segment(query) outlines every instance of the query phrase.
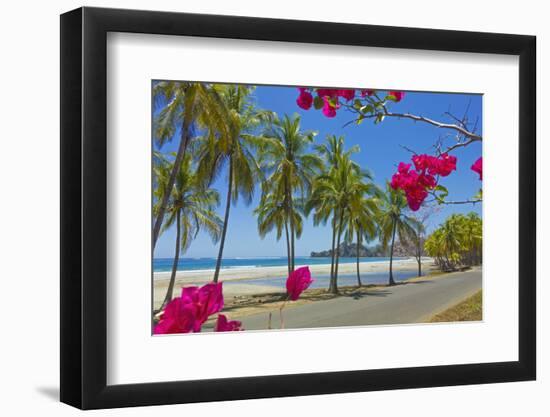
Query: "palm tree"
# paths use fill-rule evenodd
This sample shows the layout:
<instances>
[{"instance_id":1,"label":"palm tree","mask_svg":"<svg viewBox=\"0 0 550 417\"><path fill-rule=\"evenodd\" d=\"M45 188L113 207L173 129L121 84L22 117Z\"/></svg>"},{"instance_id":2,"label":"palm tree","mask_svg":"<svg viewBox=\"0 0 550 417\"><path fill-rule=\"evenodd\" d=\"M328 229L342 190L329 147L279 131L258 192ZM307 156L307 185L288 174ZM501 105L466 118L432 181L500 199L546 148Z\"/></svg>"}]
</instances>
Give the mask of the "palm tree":
<instances>
[{"instance_id":1,"label":"palm tree","mask_svg":"<svg viewBox=\"0 0 550 417\"><path fill-rule=\"evenodd\" d=\"M188 249L192 240L196 237L200 230L206 231L210 236L213 242L218 242L222 227L221 220L214 210L219 204L219 193L212 189L202 187L196 175L191 172L191 158L188 154L183 161L182 166L178 172L169 200L166 210L168 215L167 219L162 228L161 233L176 224L176 230L175 251L169 284L165 298L160 308L161 311L172 298L179 259L179 255ZM165 160L153 168L159 185L166 185L173 169L172 164ZM153 212L157 215L165 187L157 187L156 191L157 203L153 208Z\"/></svg>"},{"instance_id":2,"label":"palm tree","mask_svg":"<svg viewBox=\"0 0 550 417\"><path fill-rule=\"evenodd\" d=\"M366 198L362 196L351 201L346 212L346 218L345 222L347 225L346 240L349 244L356 238L356 267L358 287L362 286L360 274L360 250L363 238L370 241L376 237L377 231L378 206L379 201L377 197L370 197Z\"/></svg>"},{"instance_id":3,"label":"palm tree","mask_svg":"<svg viewBox=\"0 0 550 417\"><path fill-rule=\"evenodd\" d=\"M345 151L345 140L343 136L327 135L325 142L315 146L316 152L324 157L326 166L329 169L325 173L338 168L339 161L344 158L349 159L355 172L362 173L361 167L350 159L352 154L359 152L360 148L356 145ZM325 224L332 215L331 225L332 229L331 250L331 280L333 279L335 270L336 250L337 224L337 214L334 207L331 207L330 202L319 199L311 202L308 206L310 211L313 207L317 208L314 217L314 222L316 225L320 223ZM367 176L371 174L365 173Z\"/></svg>"},{"instance_id":4,"label":"palm tree","mask_svg":"<svg viewBox=\"0 0 550 417\"><path fill-rule=\"evenodd\" d=\"M426 240L424 247L429 256L434 257L436 262L443 271L455 270L458 265L471 265L481 263L482 231L482 222L480 217L475 213L469 213L468 215L454 214L448 217L443 224L430 235Z\"/></svg>"},{"instance_id":5,"label":"palm tree","mask_svg":"<svg viewBox=\"0 0 550 417\"><path fill-rule=\"evenodd\" d=\"M275 201L280 201L284 212L285 227L289 236L288 249L288 267L290 273L295 269L295 238L299 238L301 234L301 205L296 201L303 201L309 195L314 178L321 172L323 166L322 159L308 150L316 135L314 131L301 131L300 126L301 119L299 115L295 114L290 117L286 115L281 119L275 115L263 134L265 139L261 149L261 156L262 168L265 174L266 178L263 184L263 194L272 196L265 202L271 204ZM300 193L297 198L294 193Z\"/></svg>"},{"instance_id":6,"label":"palm tree","mask_svg":"<svg viewBox=\"0 0 550 417\"><path fill-rule=\"evenodd\" d=\"M343 158L350 158L354 153L358 153L361 149L357 144L345 151L345 140L344 136L327 135L325 142L315 146L315 150L322 156L325 158L328 166L337 167L339 160ZM358 163L352 162L355 170L360 171L361 169Z\"/></svg>"},{"instance_id":7,"label":"palm tree","mask_svg":"<svg viewBox=\"0 0 550 417\"><path fill-rule=\"evenodd\" d=\"M165 143L173 140L179 130L180 140L172 169L165 185L165 189L161 195L154 221L152 234L153 240L153 250L157 242L164 219L170 193L183 162L191 138L194 127L201 127L223 134L227 134L227 119L228 115L215 85L195 82L161 81L153 84L153 91L154 103L161 108L154 117L153 128L154 137L157 145L160 149Z\"/></svg>"},{"instance_id":8,"label":"palm tree","mask_svg":"<svg viewBox=\"0 0 550 417\"><path fill-rule=\"evenodd\" d=\"M250 97L253 89L247 86L229 85L220 86L219 93L228 112L227 132L212 131L206 136L201 139L198 151L198 173L204 184L211 184L220 174L227 164L227 192L223 228L213 281L218 282L229 219L231 203L236 204L240 196L248 206L251 202L253 197L257 179L261 178L261 171L254 152L260 145L263 137L256 135L256 131L270 118L270 113L262 111L256 109Z\"/></svg>"},{"instance_id":9,"label":"palm tree","mask_svg":"<svg viewBox=\"0 0 550 417\"><path fill-rule=\"evenodd\" d=\"M366 182L370 177L365 171L357 170L356 165L349 157L345 156L338 159L337 167L332 167L328 173L318 177L314 185L311 197L306 208L306 213L315 208L314 223L325 222L332 214L333 236L333 241L336 240L333 251L334 265L331 276L329 291L336 294L338 290L337 281L338 277L340 245L344 231L348 228L351 212L355 213L359 212L359 206L365 196L376 194L376 186L371 182Z\"/></svg>"},{"instance_id":10,"label":"palm tree","mask_svg":"<svg viewBox=\"0 0 550 417\"><path fill-rule=\"evenodd\" d=\"M389 275L389 285L396 285L393 276L393 256L396 233L401 243L404 244L414 237L416 221L411 217L404 214L407 205L407 201L404 193L400 190L394 190L389 183L386 186L386 192L382 194L382 206L380 211L379 224L381 238L383 247L387 247L388 242L391 241L390 252Z\"/></svg>"},{"instance_id":11,"label":"palm tree","mask_svg":"<svg viewBox=\"0 0 550 417\"><path fill-rule=\"evenodd\" d=\"M263 195L259 205L254 212L258 217L258 228L260 236L262 239L275 228L276 232L276 239L279 240L282 236L283 228L285 233L288 264L288 274L290 275L292 271L291 266L291 257L289 227L289 223L287 215L287 208L285 202L280 200L274 193ZM297 238L300 238L303 227L303 223L301 214L294 204L294 209L292 215Z\"/></svg>"},{"instance_id":12,"label":"palm tree","mask_svg":"<svg viewBox=\"0 0 550 417\"><path fill-rule=\"evenodd\" d=\"M465 247L464 242L465 238L464 233L464 223L461 216L456 214L453 214L448 218L440 228L441 231L440 242L446 261L449 267L454 269L456 265L460 260L460 253Z\"/></svg>"},{"instance_id":13,"label":"palm tree","mask_svg":"<svg viewBox=\"0 0 550 417\"><path fill-rule=\"evenodd\" d=\"M415 243L414 252L418 267L418 277L422 276L422 260L423 246L424 234L426 229L423 223L419 218L415 218L416 222L415 227L414 225L415 233L414 237Z\"/></svg>"},{"instance_id":14,"label":"palm tree","mask_svg":"<svg viewBox=\"0 0 550 417\"><path fill-rule=\"evenodd\" d=\"M482 221L478 214L471 212L466 215L465 222L465 240L466 238L465 246L467 249L467 261L469 265L473 265L481 263L482 245Z\"/></svg>"}]
</instances>

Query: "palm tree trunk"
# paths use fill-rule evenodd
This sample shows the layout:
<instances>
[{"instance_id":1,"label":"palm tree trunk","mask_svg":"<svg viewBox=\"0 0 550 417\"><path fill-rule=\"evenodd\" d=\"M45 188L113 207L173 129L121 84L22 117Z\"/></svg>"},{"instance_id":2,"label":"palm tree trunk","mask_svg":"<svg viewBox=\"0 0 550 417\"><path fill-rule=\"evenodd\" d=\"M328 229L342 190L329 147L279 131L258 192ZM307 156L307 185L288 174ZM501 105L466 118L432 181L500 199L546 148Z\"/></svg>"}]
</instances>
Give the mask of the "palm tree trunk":
<instances>
[{"instance_id":1,"label":"palm tree trunk","mask_svg":"<svg viewBox=\"0 0 550 417\"><path fill-rule=\"evenodd\" d=\"M332 281L334 274L334 269L335 251L336 231L336 212L332 220L332 233L331 254L331 267L330 278L331 282L330 286L332 286Z\"/></svg>"},{"instance_id":2,"label":"palm tree trunk","mask_svg":"<svg viewBox=\"0 0 550 417\"><path fill-rule=\"evenodd\" d=\"M397 222L395 218L393 221L392 230L392 236L390 252L389 276L389 284L390 286L395 285L395 282L393 278L393 269L392 271L393 263L393 257L395 238L396 230L396 226Z\"/></svg>"},{"instance_id":3,"label":"palm tree trunk","mask_svg":"<svg viewBox=\"0 0 550 417\"><path fill-rule=\"evenodd\" d=\"M292 271L291 266L291 259L290 244L290 240L289 236L288 225L286 221L285 223L285 232L286 236L287 252L287 258L288 270L288 274L290 275Z\"/></svg>"},{"instance_id":4,"label":"palm tree trunk","mask_svg":"<svg viewBox=\"0 0 550 417\"><path fill-rule=\"evenodd\" d=\"M338 290L336 289L335 277L335 270L336 248L336 236L337 232L336 215L336 211L332 220L332 236L331 259L331 271L329 285L329 292L333 293Z\"/></svg>"},{"instance_id":5,"label":"palm tree trunk","mask_svg":"<svg viewBox=\"0 0 550 417\"><path fill-rule=\"evenodd\" d=\"M417 242L417 253L418 271L418 275L419 277L422 276L422 267L421 269L422 263L422 252L420 235Z\"/></svg>"},{"instance_id":6,"label":"palm tree trunk","mask_svg":"<svg viewBox=\"0 0 550 417\"><path fill-rule=\"evenodd\" d=\"M294 271L295 267L295 230L293 214L293 207L292 192L290 189L290 183L288 178L287 181L287 195L289 210L290 233L291 241L291 271Z\"/></svg>"},{"instance_id":7,"label":"palm tree trunk","mask_svg":"<svg viewBox=\"0 0 550 417\"><path fill-rule=\"evenodd\" d=\"M343 222L343 215L344 213L342 209L340 216L338 228L337 246L336 250L335 267L333 291L334 294L338 293L338 288L337 281L338 277L339 261L339 247L340 247Z\"/></svg>"},{"instance_id":8,"label":"palm tree trunk","mask_svg":"<svg viewBox=\"0 0 550 417\"><path fill-rule=\"evenodd\" d=\"M180 142L172 170L159 208L159 211L155 220L153 228L153 249L155 248L160 232L166 209L172 188L174 187L175 181L180 169L186 153L189 141L189 127L185 121L183 124Z\"/></svg>"},{"instance_id":9,"label":"palm tree trunk","mask_svg":"<svg viewBox=\"0 0 550 417\"><path fill-rule=\"evenodd\" d=\"M179 260L181 239L181 209L178 209L176 213L176 240L175 251L172 269L169 284L165 298L159 311L163 310L166 306L173 298L173 293L175 282L177 269Z\"/></svg>"},{"instance_id":10,"label":"palm tree trunk","mask_svg":"<svg viewBox=\"0 0 550 417\"><path fill-rule=\"evenodd\" d=\"M357 233L356 258L357 272L357 276L358 286L361 287L362 285L360 274L359 258L360 250L360 233L358 229Z\"/></svg>"},{"instance_id":11,"label":"palm tree trunk","mask_svg":"<svg viewBox=\"0 0 550 417\"><path fill-rule=\"evenodd\" d=\"M228 186L227 199L224 218L224 222L220 244L219 252L216 264L215 273L214 272L213 282L218 282L219 274L221 266L223 255L224 246L228 224L229 214L230 210L232 193L233 183L233 160L230 155L229 164L229 171Z\"/></svg>"}]
</instances>

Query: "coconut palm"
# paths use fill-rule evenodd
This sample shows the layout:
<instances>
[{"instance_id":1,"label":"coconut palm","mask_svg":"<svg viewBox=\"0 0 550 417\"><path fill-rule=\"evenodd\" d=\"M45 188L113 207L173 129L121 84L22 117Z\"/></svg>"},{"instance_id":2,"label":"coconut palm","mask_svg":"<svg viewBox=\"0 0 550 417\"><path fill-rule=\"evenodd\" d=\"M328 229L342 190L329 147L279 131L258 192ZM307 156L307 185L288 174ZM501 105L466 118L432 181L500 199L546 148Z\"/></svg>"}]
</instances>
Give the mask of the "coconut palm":
<instances>
[{"instance_id":1,"label":"coconut palm","mask_svg":"<svg viewBox=\"0 0 550 417\"><path fill-rule=\"evenodd\" d=\"M356 269L358 286L362 286L360 271L360 263L359 261L363 238L370 241L376 237L377 231L378 205L379 201L377 197L371 197L357 196L357 198L351 200L346 211L345 225L347 225L346 240L349 244L356 238ZM378 191L373 194L379 195Z\"/></svg>"},{"instance_id":2,"label":"coconut palm","mask_svg":"<svg viewBox=\"0 0 550 417\"><path fill-rule=\"evenodd\" d=\"M356 165L347 155L338 159L337 166L331 168L329 172L318 177L313 187L311 197L306 208L306 213L315 208L314 223L325 222L332 215L333 239L337 241L333 245L334 266L331 275L329 291L333 293L338 293L338 286L337 282L339 265L340 245L342 241L342 236L348 227L351 212L357 213L363 197L376 194L376 186L371 182L367 172L356 169Z\"/></svg>"},{"instance_id":3,"label":"coconut palm","mask_svg":"<svg viewBox=\"0 0 550 417\"><path fill-rule=\"evenodd\" d=\"M465 233L465 242L464 244L467 249L467 253L466 257L468 265L475 265L481 263L482 247L482 223L481 219L477 213L471 212L466 215L464 223Z\"/></svg>"},{"instance_id":4,"label":"coconut palm","mask_svg":"<svg viewBox=\"0 0 550 417\"><path fill-rule=\"evenodd\" d=\"M207 135L202 138L197 151L198 168L197 172L204 184L211 184L227 168L227 192L224 218L219 250L213 281L218 282L228 226L231 203L236 204L241 197L247 205L252 201L257 180L261 178L261 171L255 153L261 143L263 138L256 133L266 121L270 119L271 113L256 109L251 99L252 88L246 86L230 85L219 86L219 93L228 112L227 127L227 132L217 132L213 130Z\"/></svg>"},{"instance_id":5,"label":"coconut palm","mask_svg":"<svg viewBox=\"0 0 550 417\"><path fill-rule=\"evenodd\" d=\"M416 223L414 227L415 231L414 238L414 254L417 262L418 268L418 277L422 276L422 260L423 248L424 236L426 228L422 221L420 217L415 217Z\"/></svg>"},{"instance_id":6,"label":"coconut palm","mask_svg":"<svg viewBox=\"0 0 550 417\"><path fill-rule=\"evenodd\" d=\"M324 158L327 170L325 173L338 168L339 161L343 158L350 159L352 154L359 152L359 146L356 145L345 151L345 140L343 136L327 135L325 142L315 146L316 152ZM321 198L315 201L312 201L308 204L309 210L315 207L314 222L316 225L320 223L325 224L332 215L331 224L332 229L331 250L331 280L334 275L336 255L337 219L337 215L329 200L323 201ZM358 173L362 172L361 167L356 163L350 160L354 171ZM365 173L367 176L371 174Z\"/></svg>"},{"instance_id":7,"label":"coconut palm","mask_svg":"<svg viewBox=\"0 0 550 417\"><path fill-rule=\"evenodd\" d=\"M154 102L161 108L154 117L153 126L153 133L157 145L160 149L165 143L173 140L179 131L179 143L178 148L172 169L165 185L165 189L161 195L154 221L152 234L154 248L158 239L164 219L170 193L183 161L195 127L203 128L223 134L227 134L227 124L228 114L215 85L194 82L160 81L153 84L153 92Z\"/></svg>"},{"instance_id":8,"label":"coconut palm","mask_svg":"<svg viewBox=\"0 0 550 417\"><path fill-rule=\"evenodd\" d=\"M287 241L289 273L295 269L295 239L301 236L301 205L297 201L302 201L309 195L314 178L320 173L323 167L323 163L320 157L311 153L309 149L316 135L314 131L302 131L300 127L301 118L298 114L291 116L285 115L282 119L275 115L263 134L265 138L261 150L262 168L266 177L263 186L263 194L271 196L266 200L266 204L271 204L275 201L280 201L284 212L285 228L288 228L289 242Z\"/></svg>"},{"instance_id":9,"label":"coconut palm","mask_svg":"<svg viewBox=\"0 0 550 417\"><path fill-rule=\"evenodd\" d=\"M360 151L360 146L355 145L347 150L345 150L345 140L344 136L327 135L325 142L315 146L315 150L323 157L324 157L328 166L333 167L337 167L340 159L345 158L351 158L352 155ZM360 165L352 161L354 170L361 171Z\"/></svg>"},{"instance_id":10,"label":"coconut palm","mask_svg":"<svg viewBox=\"0 0 550 417\"><path fill-rule=\"evenodd\" d=\"M405 212L407 205L407 201L404 193L400 190L394 190L389 183L386 186L386 192L381 195L381 205L379 219L379 226L382 246L387 248L388 242L391 242L390 249L389 278L389 285L395 285L393 274L393 257L396 233L399 238L400 242L404 244L414 238L416 222L412 217L406 215Z\"/></svg>"},{"instance_id":11,"label":"coconut palm","mask_svg":"<svg viewBox=\"0 0 550 417\"><path fill-rule=\"evenodd\" d=\"M436 262L442 270L446 271L455 269L461 265L473 265L481 262L482 232L482 225L481 218L475 213L469 213L468 215L454 214L448 217L442 225L437 229L427 238L424 246L426 251L430 256L434 257Z\"/></svg>"},{"instance_id":12,"label":"coconut palm","mask_svg":"<svg viewBox=\"0 0 550 417\"><path fill-rule=\"evenodd\" d=\"M172 299L180 253L184 253L189 247L192 241L202 229L209 234L213 242L218 242L222 227L222 222L215 210L219 203L219 196L217 191L202 186L196 175L191 172L191 158L188 154L184 159L181 167L178 171L174 185L171 190L166 209L167 218L162 227L161 233L175 224L176 234L174 258L168 289L160 310ZM160 205L163 200L161 193L165 192L170 175L173 170L173 164L163 160L154 166L155 176L160 186L155 189L157 203L153 206L153 213L157 214L160 209Z\"/></svg>"},{"instance_id":13,"label":"coconut palm","mask_svg":"<svg viewBox=\"0 0 550 417\"><path fill-rule=\"evenodd\" d=\"M466 249L465 240L465 231L463 217L454 213L453 215L449 216L440 228L441 232L440 241L441 246L448 265L452 268L459 262L461 257L460 255L463 250Z\"/></svg>"},{"instance_id":14,"label":"coconut palm","mask_svg":"<svg viewBox=\"0 0 550 417\"><path fill-rule=\"evenodd\" d=\"M291 242L290 240L288 214L286 205L284 201L279 199L275 194L270 193L263 196L258 207L253 211L258 217L258 228L259 234L262 239L275 228L276 234L276 238L278 241L282 237L283 229L285 233L289 276L292 271L291 266L291 252L290 248ZM303 221L301 213L298 209L301 206L295 204L293 207L292 220L295 227L296 238L300 238L303 230Z\"/></svg>"}]
</instances>

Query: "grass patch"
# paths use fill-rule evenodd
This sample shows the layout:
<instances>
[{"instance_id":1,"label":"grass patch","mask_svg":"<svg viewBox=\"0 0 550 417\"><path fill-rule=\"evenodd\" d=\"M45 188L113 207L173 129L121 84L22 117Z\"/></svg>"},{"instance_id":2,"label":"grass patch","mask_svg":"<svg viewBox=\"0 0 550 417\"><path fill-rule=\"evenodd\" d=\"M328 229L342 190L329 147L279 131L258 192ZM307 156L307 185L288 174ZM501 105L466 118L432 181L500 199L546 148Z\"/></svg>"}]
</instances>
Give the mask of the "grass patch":
<instances>
[{"instance_id":1,"label":"grass patch","mask_svg":"<svg viewBox=\"0 0 550 417\"><path fill-rule=\"evenodd\" d=\"M430 319L430 322L445 322L468 321L478 321L482 320L482 289L475 294L452 307L436 315Z\"/></svg>"}]
</instances>

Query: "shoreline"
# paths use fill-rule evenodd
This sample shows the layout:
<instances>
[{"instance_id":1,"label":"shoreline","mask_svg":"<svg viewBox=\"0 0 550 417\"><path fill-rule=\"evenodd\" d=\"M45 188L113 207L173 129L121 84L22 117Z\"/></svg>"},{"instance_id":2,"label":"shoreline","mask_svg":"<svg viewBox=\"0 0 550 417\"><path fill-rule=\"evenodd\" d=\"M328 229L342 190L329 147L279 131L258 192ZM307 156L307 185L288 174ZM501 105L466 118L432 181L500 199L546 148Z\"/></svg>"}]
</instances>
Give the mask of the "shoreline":
<instances>
[{"instance_id":1,"label":"shoreline","mask_svg":"<svg viewBox=\"0 0 550 417\"><path fill-rule=\"evenodd\" d=\"M220 280L231 281L270 278L287 277L288 273L287 265L282 266L244 267L233 267L220 270ZM206 270L185 270L176 272L176 282L180 281L187 284L196 283L206 283L210 281L215 269L210 269ZM389 260L360 262L361 273L379 273L387 271L389 267ZM395 271L404 270L413 270L417 265L416 258L412 258L393 260L393 268ZM330 262L323 264L308 265L312 274L325 275L330 273ZM339 263L339 273L343 275L346 274L351 274L356 272L356 262ZM171 275L171 271L160 271L153 273L154 282L168 281ZM429 267L433 262L432 258L425 257L421 259L423 267Z\"/></svg>"}]
</instances>

